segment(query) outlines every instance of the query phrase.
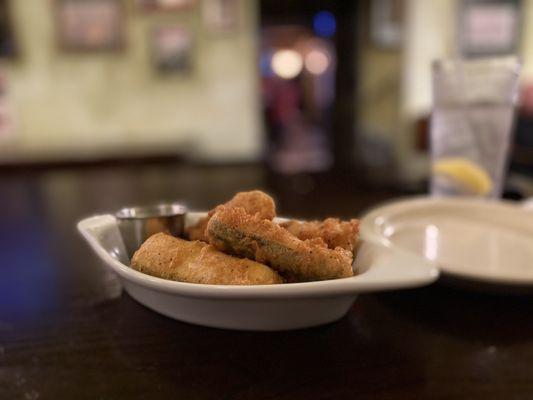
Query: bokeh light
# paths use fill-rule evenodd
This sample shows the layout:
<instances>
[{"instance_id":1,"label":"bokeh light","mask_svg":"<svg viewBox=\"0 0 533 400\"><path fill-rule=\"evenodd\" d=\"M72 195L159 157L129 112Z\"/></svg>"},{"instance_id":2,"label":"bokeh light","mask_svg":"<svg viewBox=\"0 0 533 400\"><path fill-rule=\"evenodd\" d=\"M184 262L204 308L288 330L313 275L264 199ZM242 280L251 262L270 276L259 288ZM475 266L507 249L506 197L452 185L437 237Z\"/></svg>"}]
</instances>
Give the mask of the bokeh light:
<instances>
[{"instance_id":1,"label":"bokeh light","mask_svg":"<svg viewBox=\"0 0 533 400\"><path fill-rule=\"evenodd\" d=\"M330 62L328 55L323 51L318 49L314 49L307 54L305 58L305 66L308 71L313 74L318 75L322 74L329 68Z\"/></svg>"},{"instance_id":2,"label":"bokeh light","mask_svg":"<svg viewBox=\"0 0 533 400\"><path fill-rule=\"evenodd\" d=\"M297 51L288 49L276 51L273 56L271 66L275 74L284 79L290 79L294 78L299 75L302 70L303 66L303 60L301 55Z\"/></svg>"},{"instance_id":3,"label":"bokeh light","mask_svg":"<svg viewBox=\"0 0 533 400\"><path fill-rule=\"evenodd\" d=\"M260 56L259 65L262 77L272 77L274 74L271 63L272 63L272 55L273 55L271 51L264 51Z\"/></svg>"},{"instance_id":4,"label":"bokeh light","mask_svg":"<svg viewBox=\"0 0 533 400\"><path fill-rule=\"evenodd\" d=\"M313 29L316 35L327 38L331 37L335 34L336 30L336 23L335 16L331 12L327 11L320 11L314 15L313 20Z\"/></svg>"}]
</instances>

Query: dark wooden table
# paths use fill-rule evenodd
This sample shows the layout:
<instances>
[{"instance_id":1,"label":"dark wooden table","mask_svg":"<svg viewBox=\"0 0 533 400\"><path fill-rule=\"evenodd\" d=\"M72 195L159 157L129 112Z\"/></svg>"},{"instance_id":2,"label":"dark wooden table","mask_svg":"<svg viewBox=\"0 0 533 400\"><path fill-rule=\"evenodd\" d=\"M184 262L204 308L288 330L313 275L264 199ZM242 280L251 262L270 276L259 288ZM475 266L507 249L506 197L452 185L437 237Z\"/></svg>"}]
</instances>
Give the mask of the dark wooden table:
<instances>
[{"instance_id":1,"label":"dark wooden table","mask_svg":"<svg viewBox=\"0 0 533 400\"><path fill-rule=\"evenodd\" d=\"M254 166L214 168L155 165L6 173L0 174L0 234L1 260L0 297L0 399L421 399L533 399L533 298L529 296L503 296L461 291L439 283L425 288L360 296L352 311L338 323L306 330L275 333L236 332L199 327L168 319L144 308L125 294L114 276L106 271L75 230L75 221L85 216L131 204L166 199L182 199L195 209L207 208L230 197L234 191L258 187L270 190L278 199L281 213L302 217L321 217L332 214L346 217L356 215L370 206L398 194L363 187L347 176L275 178Z\"/></svg>"}]
</instances>

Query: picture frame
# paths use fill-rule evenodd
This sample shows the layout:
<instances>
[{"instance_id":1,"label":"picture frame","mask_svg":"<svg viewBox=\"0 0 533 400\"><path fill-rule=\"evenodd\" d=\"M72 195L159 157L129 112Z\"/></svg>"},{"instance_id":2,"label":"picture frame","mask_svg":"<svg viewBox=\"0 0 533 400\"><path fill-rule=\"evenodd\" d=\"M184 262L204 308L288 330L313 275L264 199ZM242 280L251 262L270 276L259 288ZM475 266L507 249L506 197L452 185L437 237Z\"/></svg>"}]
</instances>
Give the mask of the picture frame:
<instances>
[{"instance_id":1,"label":"picture frame","mask_svg":"<svg viewBox=\"0 0 533 400\"><path fill-rule=\"evenodd\" d=\"M193 8L196 4L197 0L136 0L136 4L138 8L145 12L178 11L182 11L187 10Z\"/></svg>"},{"instance_id":2,"label":"picture frame","mask_svg":"<svg viewBox=\"0 0 533 400\"><path fill-rule=\"evenodd\" d=\"M516 53L519 49L522 20L521 15L522 0L464 0L461 4L458 17L458 27L457 46L460 53L463 57L469 58L510 55Z\"/></svg>"},{"instance_id":3,"label":"picture frame","mask_svg":"<svg viewBox=\"0 0 533 400\"><path fill-rule=\"evenodd\" d=\"M152 28L150 41L152 61L157 71L164 74L189 74L192 70L193 44L193 36L191 31L179 25L166 25Z\"/></svg>"},{"instance_id":4,"label":"picture frame","mask_svg":"<svg viewBox=\"0 0 533 400\"><path fill-rule=\"evenodd\" d=\"M6 69L3 65L0 69L0 144L6 144L15 140L18 133L17 121L15 117L15 108L14 108L9 87L9 83L8 74Z\"/></svg>"},{"instance_id":5,"label":"picture frame","mask_svg":"<svg viewBox=\"0 0 533 400\"><path fill-rule=\"evenodd\" d=\"M202 18L206 31L213 33L226 33L235 31L238 27L241 19L241 0L203 0L202 7Z\"/></svg>"},{"instance_id":6,"label":"picture frame","mask_svg":"<svg viewBox=\"0 0 533 400\"><path fill-rule=\"evenodd\" d=\"M379 48L395 50L399 48L403 40L404 30L404 19L403 15L405 7L405 0L372 0L370 4L370 37L373 44Z\"/></svg>"},{"instance_id":7,"label":"picture frame","mask_svg":"<svg viewBox=\"0 0 533 400\"><path fill-rule=\"evenodd\" d=\"M119 0L56 0L57 35L60 48L65 51L76 52L109 51L116 51L122 49L125 44L125 31L123 3Z\"/></svg>"},{"instance_id":8,"label":"picture frame","mask_svg":"<svg viewBox=\"0 0 533 400\"><path fill-rule=\"evenodd\" d=\"M7 0L0 0L0 58L15 58L18 54L18 48L13 28L13 22L11 18L10 7L10 2Z\"/></svg>"}]
</instances>

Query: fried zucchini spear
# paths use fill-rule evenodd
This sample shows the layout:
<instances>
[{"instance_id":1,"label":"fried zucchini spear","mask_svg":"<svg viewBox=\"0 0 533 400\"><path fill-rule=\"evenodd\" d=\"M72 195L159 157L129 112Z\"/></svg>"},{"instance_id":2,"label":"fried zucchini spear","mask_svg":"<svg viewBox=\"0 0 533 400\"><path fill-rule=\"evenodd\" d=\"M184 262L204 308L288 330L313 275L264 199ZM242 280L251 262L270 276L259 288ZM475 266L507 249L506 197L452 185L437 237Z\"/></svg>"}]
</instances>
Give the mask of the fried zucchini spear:
<instances>
[{"instance_id":1,"label":"fried zucchini spear","mask_svg":"<svg viewBox=\"0 0 533 400\"><path fill-rule=\"evenodd\" d=\"M267 266L251 260L238 258L222 253L212 246L200 241L188 241L177 238L164 233L159 233L148 238L133 256L131 263L132 268L144 273L166 279L192 283L231 285L254 285L283 283L282 279L277 273Z\"/></svg>"},{"instance_id":2,"label":"fried zucchini spear","mask_svg":"<svg viewBox=\"0 0 533 400\"><path fill-rule=\"evenodd\" d=\"M219 206L208 222L206 233L210 243L217 248L224 252L251 259L268 265L278 272L289 281L307 281L324 280L353 276L352 261L352 253L339 247L335 249L328 249L321 238L302 241L275 223L258 215L250 215L244 208L236 207Z\"/></svg>"},{"instance_id":3,"label":"fried zucchini spear","mask_svg":"<svg viewBox=\"0 0 533 400\"><path fill-rule=\"evenodd\" d=\"M262 218L271 220L275 217L276 213L274 200L267 194L258 190L246 192L239 192L230 200L225 205L229 207L241 207L245 209L247 213L254 215L257 214ZM207 241L205 230L210 218L214 213L216 209L214 209L209 212L207 217L201 219L193 226L187 229L188 238L191 240L198 240Z\"/></svg>"},{"instance_id":4,"label":"fried zucchini spear","mask_svg":"<svg viewBox=\"0 0 533 400\"><path fill-rule=\"evenodd\" d=\"M346 250L353 252L357 245L359 228L359 221L355 219L348 221L342 221L336 218L328 218L323 221L314 221L304 222L292 220L279 224L299 239L304 240L317 238L321 238L331 250L340 247Z\"/></svg>"}]
</instances>

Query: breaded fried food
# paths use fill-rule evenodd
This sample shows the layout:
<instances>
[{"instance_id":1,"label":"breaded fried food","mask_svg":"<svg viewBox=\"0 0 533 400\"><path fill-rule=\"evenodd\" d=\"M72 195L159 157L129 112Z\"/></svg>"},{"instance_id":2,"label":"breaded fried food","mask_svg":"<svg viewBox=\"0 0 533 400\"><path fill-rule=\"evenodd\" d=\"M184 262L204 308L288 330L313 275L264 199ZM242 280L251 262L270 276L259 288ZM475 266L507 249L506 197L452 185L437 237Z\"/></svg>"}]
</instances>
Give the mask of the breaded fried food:
<instances>
[{"instance_id":1,"label":"breaded fried food","mask_svg":"<svg viewBox=\"0 0 533 400\"><path fill-rule=\"evenodd\" d=\"M238 193L224 205L230 207L241 207L245 209L247 213L254 215L258 214L260 218L271 220L275 217L276 214L275 203L271 196L259 190L255 190L251 191ZM216 208L208 213L207 217L201 219L193 226L187 229L187 235L190 240L198 240L207 241L205 230L210 218L215 213Z\"/></svg>"},{"instance_id":2,"label":"breaded fried food","mask_svg":"<svg viewBox=\"0 0 533 400\"><path fill-rule=\"evenodd\" d=\"M200 241L188 241L177 238L164 233L159 233L148 238L133 256L131 263L132 268L144 273L166 279L192 283L231 285L258 285L283 283L282 278L277 273L267 266L251 260L238 258L222 253L212 246Z\"/></svg>"},{"instance_id":3,"label":"breaded fried food","mask_svg":"<svg viewBox=\"0 0 533 400\"><path fill-rule=\"evenodd\" d=\"M209 214L214 211L212 209L207 216L202 218L198 220L196 224L187 228L186 229L187 237L191 240L199 240L207 243L207 238L205 235L205 231L211 215Z\"/></svg>"},{"instance_id":4,"label":"breaded fried food","mask_svg":"<svg viewBox=\"0 0 533 400\"><path fill-rule=\"evenodd\" d=\"M276 216L276 212L275 203L271 196L259 190L252 190L254 191L242 192L237 193L230 201L228 201L225 205L229 207L240 207L244 208L246 212L253 215L258 214L260 218L271 220Z\"/></svg>"},{"instance_id":5,"label":"breaded fried food","mask_svg":"<svg viewBox=\"0 0 533 400\"><path fill-rule=\"evenodd\" d=\"M359 222L356 218L349 221L342 221L336 218L328 218L323 221L315 221L303 222L292 220L282 223L280 225L301 240L320 238L325 242L328 248L333 249L340 247L346 250L353 252L356 246L358 240L359 226Z\"/></svg>"},{"instance_id":6,"label":"breaded fried food","mask_svg":"<svg viewBox=\"0 0 533 400\"><path fill-rule=\"evenodd\" d=\"M309 281L333 279L353 276L352 261L352 253L339 247L335 249L329 249L320 238L302 241L277 224L269 220L260 218L259 215L249 215L244 208L220 206L212 216L208 224L206 233L210 243L221 251L267 264L289 281Z\"/></svg>"}]
</instances>

